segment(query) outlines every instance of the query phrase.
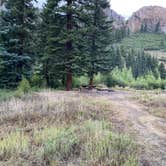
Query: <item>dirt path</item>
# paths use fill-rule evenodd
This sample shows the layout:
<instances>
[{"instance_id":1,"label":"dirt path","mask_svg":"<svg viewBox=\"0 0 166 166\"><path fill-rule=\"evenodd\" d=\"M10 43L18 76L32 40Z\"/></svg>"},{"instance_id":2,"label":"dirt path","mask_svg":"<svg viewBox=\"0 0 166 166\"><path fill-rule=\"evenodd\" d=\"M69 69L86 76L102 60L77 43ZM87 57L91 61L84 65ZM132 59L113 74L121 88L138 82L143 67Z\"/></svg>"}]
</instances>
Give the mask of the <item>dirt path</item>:
<instances>
[{"instance_id":1,"label":"dirt path","mask_svg":"<svg viewBox=\"0 0 166 166\"><path fill-rule=\"evenodd\" d=\"M135 137L140 146L142 150L142 155L141 157L144 163L143 165L158 166L166 166L166 119L159 118L150 114L150 113L144 111L144 107L136 102L130 98L132 94L128 92L122 92L118 91L120 92L112 92L110 96L110 99L114 102L112 102L116 109L115 110L115 117L114 117L118 122L122 122L118 124L124 124L124 131Z\"/></svg>"}]
</instances>

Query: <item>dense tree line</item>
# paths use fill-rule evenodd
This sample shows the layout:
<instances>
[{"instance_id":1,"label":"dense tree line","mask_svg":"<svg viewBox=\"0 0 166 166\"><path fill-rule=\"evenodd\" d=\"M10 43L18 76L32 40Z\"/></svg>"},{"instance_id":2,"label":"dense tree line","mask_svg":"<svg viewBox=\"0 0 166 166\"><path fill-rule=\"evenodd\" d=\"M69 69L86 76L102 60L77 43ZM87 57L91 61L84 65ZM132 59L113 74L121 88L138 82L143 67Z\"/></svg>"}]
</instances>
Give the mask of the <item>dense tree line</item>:
<instances>
[{"instance_id":1,"label":"dense tree line","mask_svg":"<svg viewBox=\"0 0 166 166\"><path fill-rule=\"evenodd\" d=\"M155 77L156 79L160 77L165 80L166 76L166 70L163 63L159 63L158 59L150 55L142 50L125 49L125 48L121 46L122 47L112 47L112 51L113 55L112 65L114 68L117 67L120 69L122 69L125 67L128 69L132 68L132 72L135 79L141 76L144 76L148 74L148 73L152 73Z\"/></svg>"},{"instance_id":2,"label":"dense tree line","mask_svg":"<svg viewBox=\"0 0 166 166\"><path fill-rule=\"evenodd\" d=\"M1 61L0 73L1 87L16 87L19 81L24 77L30 77L34 68L35 62L42 67L41 71L44 78L46 80L47 86L54 87L59 81L66 85L66 89L69 90L72 88L72 79L73 75L78 75L86 73L89 74L91 85L93 81L93 75L98 72L109 70L110 55L108 45L110 45L111 33L111 22L108 21L103 11L105 8L109 7L109 1L105 0L91 0L87 1L83 0L48 0L41 14L40 15L34 7L32 0L8 0L5 4L5 9L1 14L1 23L0 34L1 50L0 57ZM38 19L34 16L38 14ZM37 57L36 53L38 53L38 59ZM34 43L36 47L34 49ZM32 41L35 39L36 42Z\"/></svg>"}]
</instances>

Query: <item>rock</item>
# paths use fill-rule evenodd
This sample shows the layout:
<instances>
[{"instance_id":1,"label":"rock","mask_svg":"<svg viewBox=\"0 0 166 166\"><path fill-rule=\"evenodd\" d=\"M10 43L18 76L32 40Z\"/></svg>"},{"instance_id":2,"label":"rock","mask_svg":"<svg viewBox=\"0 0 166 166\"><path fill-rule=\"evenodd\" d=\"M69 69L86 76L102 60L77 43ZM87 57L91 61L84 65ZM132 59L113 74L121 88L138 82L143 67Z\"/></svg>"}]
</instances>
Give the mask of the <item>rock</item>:
<instances>
[{"instance_id":1,"label":"rock","mask_svg":"<svg viewBox=\"0 0 166 166\"><path fill-rule=\"evenodd\" d=\"M119 29L123 27L125 27L125 23L126 25L124 17L117 13L113 10L110 8L106 8L104 11L109 20L113 20L113 26L115 29Z\"/></svg>"},{"instance_id":2,"label":"rock","mask_svg":"<svg viewBox=\"0 0 166 166\"><path fill-rule=\"evenodd\" d=\"M142 31L145 32L156 32L165 33L166 35L166 8L157 6L147 6L140 9L131 16L127 22L127 25L131 32L134 33Z\"/></svg>"}]
</instances>

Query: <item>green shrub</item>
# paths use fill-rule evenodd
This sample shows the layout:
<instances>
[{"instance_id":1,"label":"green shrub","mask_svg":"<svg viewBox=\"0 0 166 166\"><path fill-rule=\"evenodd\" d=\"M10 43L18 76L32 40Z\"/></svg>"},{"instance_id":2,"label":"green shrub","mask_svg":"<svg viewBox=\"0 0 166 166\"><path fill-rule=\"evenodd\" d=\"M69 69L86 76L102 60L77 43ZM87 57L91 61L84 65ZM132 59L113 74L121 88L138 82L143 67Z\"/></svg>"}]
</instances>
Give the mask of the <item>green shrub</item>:
<instances>
[{"instance_id":1,"label":"green shrub","mask_svg":"<svg viewBox=\"0 0 166 166\"><path fill-rule=\"evenodd\" d=\"M31 91L31 87L29 81L25 78L23 78L21 82L19 84L18 89L18 93L20 93L21 95L21 93L25 94L30 92Z\"/></svg>"},{"instance_id":2,"label":"green shrub","mask_svg":"<svg viewBox=\"0 0 166 166\"><path fill-rule=\"evenodd\" d=\"M103 74L99 73L98 74L94 76L94 84L97 85L105 83L104 82L104 78Z\"/></svg>"},{"instance_id":3,"label":"green shrub","mask_svg":"<svg viewBox=\"0 0 166 166\"><path fill-rule=\"evenodd\" d=\"M148 83L145 79L144 77L139 77L129 86L137 89L148 89Z\"/></svg>"},{"instance_id":4,"label":"green shrub","mask_svg":"<svg viewBox=\"0 0 166 166\"><path fill-rule=\"evenodd\" d=\"M126 87L126 86L138 89L145 89L149 90L154 89L165 89L166 87L166 80L163 80L159 78L155 78L155 77L152 72L148 74L143 77L144 76L139 77L135 80L132 74L132 73L131 69L127 69L125 68L121 70L117 68L115 68L112 72L107 75L105 80L105 84L110 87L112 86L116 86L117 85L122 87Z\"/></svg>"},{"instance_id":5,"label":"green shrub","mask_svg":"<svg viewBox=\"0 0 166 166\"><path fill-rule=\"evenodd\" d=\"M32 87L42 87L43 83L43 80L41 76L37 75L33 75L33 76L30 81Z\"/></svg>"},{"instance_id":6,"label":"green shrub","mask_svg":"<svg viewBox=\"0 0 166 166\"><path fill-rule=\"evenodd\" d=\"M83 76L79 77L74 77L73 80L73 87L77 88L83 85L88 85L89 81L89 78L86 76Z\"/></svg>"},{"instance_id":7,"label":"green shrub","mask_svg":"<svg viewBox=\"0 0 166 166\"><path fill-rule=\"evenodd\" d=\"M134 82L134 80L131 69L129 69L125 68L121 70L117 68L115 68L109 75L107 78L107 81L110 81L106 83L108 84L106 85L110 86L111 83L114 87L116 85L121 86L123 87L128 86Z\"/></svg>"}]
</instances>

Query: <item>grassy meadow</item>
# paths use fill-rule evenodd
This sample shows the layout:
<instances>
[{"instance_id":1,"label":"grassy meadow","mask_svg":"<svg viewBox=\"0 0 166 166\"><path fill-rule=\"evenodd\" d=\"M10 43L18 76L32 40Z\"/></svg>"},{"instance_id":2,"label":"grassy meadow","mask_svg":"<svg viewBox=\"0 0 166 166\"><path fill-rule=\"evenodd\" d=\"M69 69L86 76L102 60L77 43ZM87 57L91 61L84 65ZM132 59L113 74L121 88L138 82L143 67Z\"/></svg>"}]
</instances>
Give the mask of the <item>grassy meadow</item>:
<instances>
[{"instance_id":1,"label":"grassy meadow","mask_svg":"<svg viewBox=\"0 0 166 166\"><path fill-rule=\"evenodd\" d=\"M161 50L165 51L166 43L166 35L160 34L153 33L155 34L149 33L137 33L123 39L121 43L121 45L122 45L127 48L139 49L150 50Z\"/></svg>"},{"instance_id":2,"label":"grassy meadow","mask_svg":"<svg viewBox=\"0 0 166 166\"><path fill-rule=\"evenodd\" d=\"M147 111L151 114L158 117L166 119L166 93L161 92L163 91L157 90L153 90L155 91L141 91L137 92L135 96L134 95L134 99L136 99L140 103L146 107L146 111Z\"/></svg>"},{"instance_id":3,"label":"grassy meadow","mask_svg":"<svg viewBox=\"0 0 166 166\"><path fill-rule=\"evenodd\" d=\"M18 97L12 97L9 95L5 99L0 101L0 165L5 165L9 166L18 165L23 165L27 166L36 165L46 165L50 166L67 165L71 165L76 166L81 165L85 166L94 165L100 165L104 166L108 165L119 166L137 166L139 162L138 151L138 147L134 141L127 135L114 130L111 121L111 117L113 116L112 105L106 98L99 96L95 96L92 94L76 92L69 92L44 90L40 92L35 92Z\"/></svg>"}]
</instances>

